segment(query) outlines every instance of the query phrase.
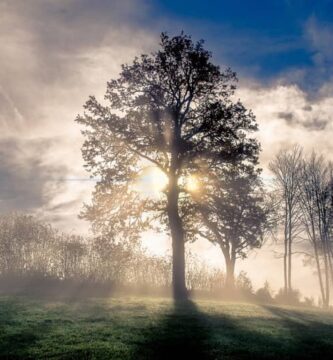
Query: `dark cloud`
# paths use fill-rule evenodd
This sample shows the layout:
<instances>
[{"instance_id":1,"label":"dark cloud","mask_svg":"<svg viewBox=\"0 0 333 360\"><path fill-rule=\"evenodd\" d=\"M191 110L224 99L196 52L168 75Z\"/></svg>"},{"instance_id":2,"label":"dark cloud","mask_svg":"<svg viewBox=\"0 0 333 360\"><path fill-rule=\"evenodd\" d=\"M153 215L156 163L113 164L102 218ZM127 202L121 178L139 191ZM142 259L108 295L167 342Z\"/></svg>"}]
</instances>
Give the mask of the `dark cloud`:
<instances>
[{"instance_id":1,"label":"dark cloud","mask_svg":"<svg viewBox=\"0 0 333 360\"><path fill-rule=\"evenodd\" d=\"M305 105L302 109L305 111L310 111L308 112L312 111L312 106L310 105Z\"/></svg>"},{"instance_id":2,"label":"dark cloud","mask_svg":"<svg viewBox=\"0 0 333 360\"><path fill-rule=\"evenodd\" d=\"M304 127L309 129L310 130L324 130L330 122L330 120L326 119L322 119L314 118L314 119L307 121L306 120L303 124Z\"/></svg>"},{"instance_id":3,"label":"dark cloud","mask_svg":"<svg viewBox=\"0 0 333 360\"><path fill-rule=\"evenodd\" d=\"M20 140L11 138L0 140L0 209L2 212L16 210L34 210L48 205L56 193L63 190L63 183L56 181L57 178L65 176L69 170L63 165L52 165L45 163L45 155L48 151L53 141L48 139L30 140Z\"/></svg>"},{"instance_id":4,"label":"dark cloud","mask_svg":"<svg viewBox=\"0 0 333 360\"><path fill-rule=\"evenodd\" d=\"M319 119L315 117L310 119L304 119L302 120L297 117L297 115L292 112L280 112L277 114L278 118L285 120L288 125L293 126L300 126L305 128L309 130L324 130L330 122L330 120L328 119ZM304 111L311 111L312 108L311 105L308 105L303 108Z\"/></svg>"},{"instance_id":5,"label":"dark cloud","mask_svg":"<svg viewBox=\"0 0 333 360\"><path fill-rule=\"evenodd\" d=\"M277 114L280 119L284 119L288 124L291 124L294 120L294 116L292 112L280 112Z\"/></svg>"}]
</instances>

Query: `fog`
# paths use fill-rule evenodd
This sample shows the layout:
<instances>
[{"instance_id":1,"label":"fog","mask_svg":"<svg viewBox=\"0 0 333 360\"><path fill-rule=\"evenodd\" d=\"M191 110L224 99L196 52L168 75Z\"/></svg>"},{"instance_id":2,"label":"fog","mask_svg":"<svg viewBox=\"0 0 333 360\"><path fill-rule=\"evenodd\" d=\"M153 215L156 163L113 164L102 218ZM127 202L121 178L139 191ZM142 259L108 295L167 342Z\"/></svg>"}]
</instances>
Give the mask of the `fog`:
<instances>
[{"instance_id":1,"label":"fog","mask_svg":"<svg viewBox=\"0 0 333 360\"><path fill-rule=\"evenodd\" d=\"M93 94L102 100L105 92L106 81L118 75L122 63L130 62L134 56L151 50L156 47L160 30L178 31L179 25L176 21L161 16L152 21L147 18L153 14L153 8L144 2L131 0L113 2L100 0L92 2L82 0L72 1L16 1L0 2L0 39L2 47L0 57L0 213L19 211L30 213L62 230L75 234L89 235L89 223L77 218L84 202L88 202L95 183L84 170L80 149L83 141L79 126L73 122L89 95ZM299 142L308 153L313 149L323 153L328 160L332 157L333 115L333 83L329 77L319 85L316 94L308 93L292 80L303 75L297 72L281 74L269 82L254 78L246 69L240 69L241 79L236 97L240 98L248 108L252 109L259 123L258 137L262 145L261 164L265 181L269 183L272 176L267 167L269 162L281 148ZM279 247L269 238L263 248L250 253L248 258L237 263L236 272L246 271L256 288L260 288L267 279L276 292L282 285L282 260L279 256ZM294 286L307 296L318 298L319 290L313 268L303 266L302 256L295 256L293 278ZM322 36L330 38L330 33L313 20L309 22L303 32L317 52L318 68L325 57L332 58L332 51ZM187 246L196 254L213 266L223 269L224 263L220 249L203 240ZM149 232L143 235L143 245L148 248L148 253L161 255L170 253L170 243L167 237ZM213 52L223 45L211 40L208 46ZM186 27L195 32L194 26L189 23ZM221 65L234 65L223 63L227 60L221 57Z\"/></svg>"}]
</instances>

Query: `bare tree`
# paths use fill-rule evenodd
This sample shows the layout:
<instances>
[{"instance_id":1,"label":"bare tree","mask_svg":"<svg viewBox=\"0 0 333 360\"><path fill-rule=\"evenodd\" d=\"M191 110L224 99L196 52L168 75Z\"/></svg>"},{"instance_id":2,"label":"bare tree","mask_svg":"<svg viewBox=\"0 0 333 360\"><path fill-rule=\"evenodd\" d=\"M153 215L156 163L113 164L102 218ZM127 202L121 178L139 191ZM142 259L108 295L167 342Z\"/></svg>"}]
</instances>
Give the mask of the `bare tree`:
<instances>
[{"instance_id":1,"label":"bare tree","mask_svg":"<svg viewBox=\"0 0 333 360\"><path fill-rule=\"evenodd\" d=\"M276 156L274 160L269 164L269 168L274 175L274 182L276 194L281 207L280 222L283 226L284 240L284 289L286 294L292 290L292 254L293 242L302 231L301 226L300 215L301 215L299 203L300 197L300 175L302 163L302 149L296 145L290 149L281 150Z\"/></svg>"},{"instance_id":2,"label":"bare tree","mask_svg":"<svg viewBox=\"0 0 333 360\"><path fill-rule=\"evenodd\" d=\"M328 308L330 296L330 286L332 279L332 224L333 208L332 204L333 194L332 170L330 165L326 162L322 156L318 156L315 152L304 163L303 161L301 183L301 198L302 218L305 230L313 250L313 255L316 267L323 306Z\"/></svg>"}]
</instances>

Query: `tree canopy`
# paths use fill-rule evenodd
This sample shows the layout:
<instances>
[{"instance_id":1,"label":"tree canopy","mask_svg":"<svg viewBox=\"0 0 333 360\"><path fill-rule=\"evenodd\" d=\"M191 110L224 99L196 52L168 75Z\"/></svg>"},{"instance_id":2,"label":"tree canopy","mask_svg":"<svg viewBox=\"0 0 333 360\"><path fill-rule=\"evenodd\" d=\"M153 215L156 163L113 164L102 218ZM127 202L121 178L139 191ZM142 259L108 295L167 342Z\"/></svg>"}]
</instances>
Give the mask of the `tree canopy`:
<instances>
[{"instance_id":1,"label":"tree canopy","mask_svg":"<svg viewBox=\"0 0 333 360\"><path fill-rule=\"evenodd\" d=\"M224 166L215 178L211 179L207 179L205 188L202 193L197 202L197 207L199 215L198 232L201 236L220 247L224 256L226 268L226 285L231 291L234 287L234 273L236 260L239 258L245 258L249 250L255 248L260 248L264 239L264 235L268 225L268 209L266 208L264 192L259 175L260 171L252 166L244 166L244 164L232 165Z\"/></svg>"},{"instance_id":2,"label":"tree canopy","mask_svg":"<svg viewBox=\"0 0 333 360\"><path fill-rule=\"evenodd\" d=\"M132 64L122 66L119 78L108 81L105 102L101 103L92 95L86 103L84 114L77 117L77 122L84 126L83 134L86 138L82 150L87 169L94 175L99 177L91 205L86 206L83 216L92 221L97 230L107 231L112 236L121 238L125 236L136 239L141 231L154 223L153 219L164 219L167 231L171 233L173 253L173 271L174 293L176 297L184 297L186 293L184 277L185 270L184 245L186 238L184 219L192 201L191 192L186 185L193 173L212 173L223 164L245 162L256 164L258 159L259 145L255 139L248 137L246 133L258 130L253 112L247 110L240 101L234 101L233 97L237 82L236 74L229 69L222 70L211 62L211 53L203 48L203 41L193 42L190 36L182 33L178 36L170 37L162 32L159 50L150 54L135 58ZM156 167L167 179L159 197L148 197L136 190L135 183L147 166Z\"/></svg>"}]
</instances>

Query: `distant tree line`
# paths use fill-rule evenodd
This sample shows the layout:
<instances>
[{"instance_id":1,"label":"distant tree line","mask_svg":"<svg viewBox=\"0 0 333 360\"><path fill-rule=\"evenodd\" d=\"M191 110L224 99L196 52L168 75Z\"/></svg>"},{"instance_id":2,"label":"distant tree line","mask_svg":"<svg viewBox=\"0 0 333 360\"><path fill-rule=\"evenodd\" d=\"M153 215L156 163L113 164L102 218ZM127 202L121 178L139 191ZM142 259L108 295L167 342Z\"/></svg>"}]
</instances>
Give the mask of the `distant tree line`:
<instances>
[{"instance_id":1,"label":"distant tree line","mask_svg":"<svg viewBox=\"0 0 333 360\"><path fill-rule=\"evenodd\" d=\"M98 236L89 238L59 232L50 225L38 220L34 216L16 213L0 215L0 278L21 279L19 278L56 279L63 281L72 280L78 282L88 282L94 284L103 284L113 287L128 287L146 289L170 289L172 280L172 261L170 256L152 256L145 251L138 245L134 247L132 242L128 244L124 241L117 243L106 237ZM209 291L217 291L223 288L225 279L223 271L209 266L192 254L187 254L188 264L186 275L187 287L192 290Z\"/></svg>"},{"instance_id":2,"label":"distant tree line","mask_svg":"<svg viewBox=\"0 0 333 360\"><path fill-rule=\"evenodd\" d=\"M155 256L148 253L138 245L134 248L132 243L128 244L124 242L115 243L104 237L86 237L59 232L57 229L33 216L19 213L11 213L0 215L0 293L15 293L46 294L50 292L56 295L69 294L73 296L77 296L89 294L95 296L103 294L108 295L114 291L137 292L151 294L170 294L172 286L172 256ZM300 293L294 289L290 294L289 299L285 298L283 289L274 295L268 283L255 292L251 281L245 272L240 272L235 278L233 292L228 286L226 273L220 268L213 267L202 260L196 255L187 250L186 255L187 263L185 275L187 288L195 295L225 299L229 298L267 303L283 303L287 301L295 305L300 304ZM314 305L314 299L305 299L305 305Z\"/></svg>"}]
</instances>

